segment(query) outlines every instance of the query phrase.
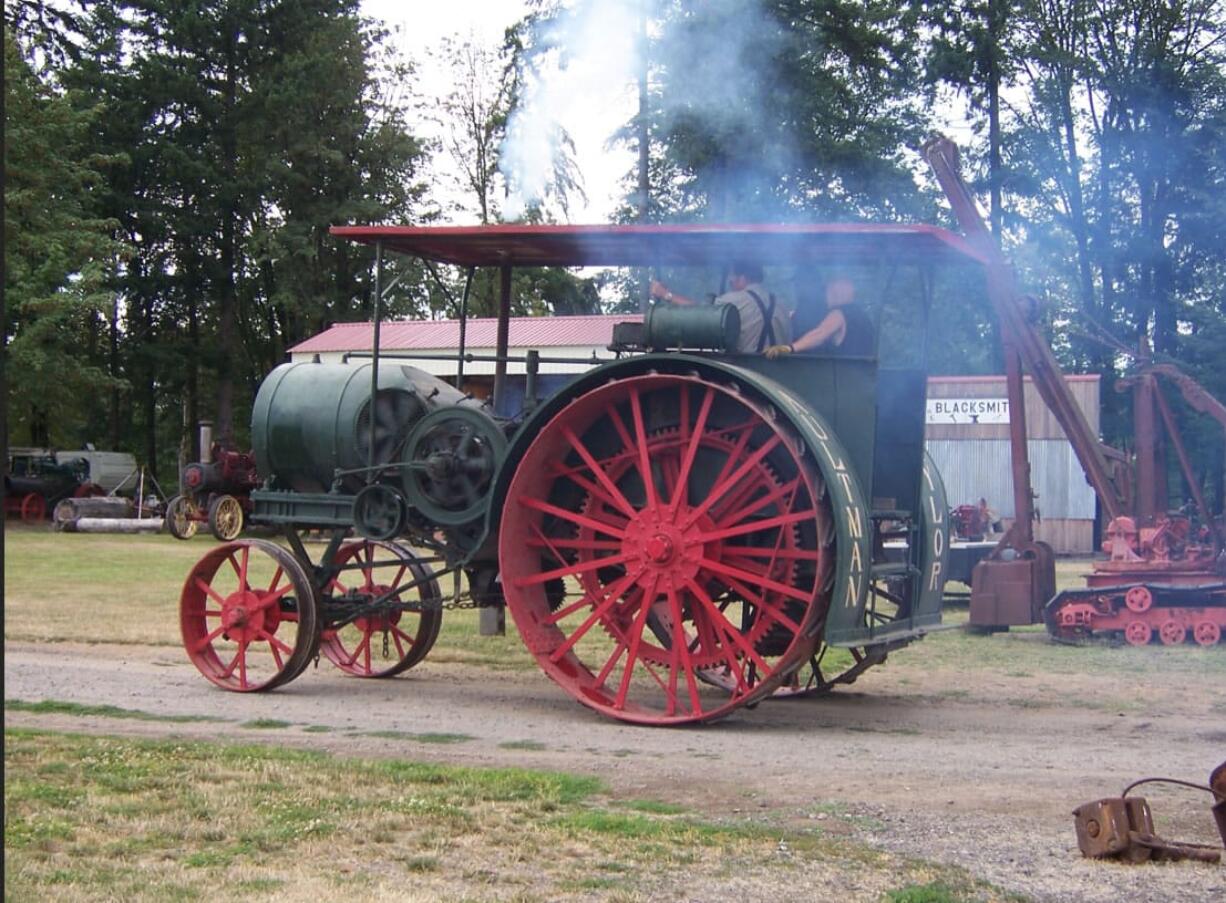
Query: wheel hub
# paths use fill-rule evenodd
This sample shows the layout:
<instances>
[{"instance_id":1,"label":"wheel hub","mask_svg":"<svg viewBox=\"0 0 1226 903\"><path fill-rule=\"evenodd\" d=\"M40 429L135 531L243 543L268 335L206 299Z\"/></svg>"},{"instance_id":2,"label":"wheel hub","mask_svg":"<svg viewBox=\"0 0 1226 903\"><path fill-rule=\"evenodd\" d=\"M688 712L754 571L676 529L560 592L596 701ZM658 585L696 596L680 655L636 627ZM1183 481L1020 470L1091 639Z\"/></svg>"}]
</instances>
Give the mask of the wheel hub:
<instances>
[{"instance_id":1,"label":"wheel hub","mask_svg":"<svg viewBox=\"0 0 1226 903\"><path fill-rule=\"evenodd\" d=\"M248 590L240 590L227 597L222 607L221 622L228 638L239 642L252 639L264 629L267 607L261 606L259 594Z\"/></svg>"},{"instance_id":2,"label":"wheel hub","mask_svg":"<svg viewBox=\"0 0 1226 903\"><path fill-rule=\"evenodd\" d=\"M647 578L665 580L664 586L680 586L698 573L703 544L701 537L702 527L698 524L682 529L673 522L682 520L680 513L674 518L667 518L663 513L648 509L627 526L622 551L646 569Z\"/></svg>"},{"instance_id":3,"label":"wheel hub","mask_svg":"<svg viewBox=\"0 0 1226 903\"><path fill-rule=\"evenodd\" d=\"M654 562L658 564L667 564L673 556L674 547L670 538L665 533L659 533L647 540L645 548L647 556Z\"/></svg>"},{"instance_id":4,"label":"wheel hub","mask_svg":"<svg viewBox=\"0 0 1226 903\"><path fill-rule=\"evenodd\" d=\"M387 631L397 624L400 619L401 611L376 611L358 618L353 622L357 628L365 633ZM386 585L375 585L368 588L369 595L360 600L364 602L389 592L392 588ZM395 596L390 601L400 601Z\"/></svg>"}]
</instances>

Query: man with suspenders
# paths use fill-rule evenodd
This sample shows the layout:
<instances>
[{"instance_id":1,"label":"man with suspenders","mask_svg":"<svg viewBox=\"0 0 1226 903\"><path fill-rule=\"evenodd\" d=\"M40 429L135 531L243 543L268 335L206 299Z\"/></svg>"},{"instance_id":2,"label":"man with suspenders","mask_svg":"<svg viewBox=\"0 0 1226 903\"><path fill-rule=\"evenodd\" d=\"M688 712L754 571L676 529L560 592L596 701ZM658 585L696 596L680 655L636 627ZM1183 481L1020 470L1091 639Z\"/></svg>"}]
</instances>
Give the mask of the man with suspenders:
<instances>
[{"instance_id":1,"label":"man with suspenders","mask_svg":"<svg viewBox=\"0 0 1226 903\"><path fill-rule=\"evenodd\" d=\"M715 299L715 304L733 304L738 310L740 321L740 336L737 351L747 354L760 354L770 347L788 343L791 338L791 312L762 286L763 272L761 265L745 261L733 261L729 270L728 283L730 290ZM651 286L652 297L680 305L695 305L703 303L672 292L662 283L653 280Z\"/></svg>"}]
</instances>

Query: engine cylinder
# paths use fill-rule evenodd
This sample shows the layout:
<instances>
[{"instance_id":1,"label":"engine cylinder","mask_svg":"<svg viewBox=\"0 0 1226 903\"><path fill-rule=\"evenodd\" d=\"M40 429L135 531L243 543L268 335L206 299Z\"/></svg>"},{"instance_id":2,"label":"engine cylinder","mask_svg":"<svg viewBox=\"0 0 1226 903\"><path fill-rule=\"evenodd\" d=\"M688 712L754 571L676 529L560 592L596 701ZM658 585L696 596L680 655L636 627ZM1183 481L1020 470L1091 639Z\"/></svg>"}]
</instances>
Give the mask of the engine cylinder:
<instances>
[{"instance_id":1,"label":"engine cylinder","mask_svg":"<svg viewBox=\"0 0 1226 903\"><path fill-rule=\"evenodd\" d=\"M659 303L648 310L644 320L645 342L647 347L661 350L674 348L707 349L729 352L736 350L740 331L739 311L731 303L709 306L678 307Z\"/></svg>"},{"instance_id":2,"label":"engine cylinder","mask_svg":"<svg viewBox=\"0 0 1226 903\"><path fill-rule=\"evenodd\" d=\"M277 367L262 383L253 406L252 439L261 479L273 478L275 486L300 492L327 492L338 479L336 471L354 471L368 466L371 429L371 363L359 364L288 363ZM375 464L393 463L412 425L432 410L463 403L464 395L445 382L417 368L380 361L375 409ZM353 493L367 482L361 473L341 474L339 487Z\"/></svg>"}]
</instances>

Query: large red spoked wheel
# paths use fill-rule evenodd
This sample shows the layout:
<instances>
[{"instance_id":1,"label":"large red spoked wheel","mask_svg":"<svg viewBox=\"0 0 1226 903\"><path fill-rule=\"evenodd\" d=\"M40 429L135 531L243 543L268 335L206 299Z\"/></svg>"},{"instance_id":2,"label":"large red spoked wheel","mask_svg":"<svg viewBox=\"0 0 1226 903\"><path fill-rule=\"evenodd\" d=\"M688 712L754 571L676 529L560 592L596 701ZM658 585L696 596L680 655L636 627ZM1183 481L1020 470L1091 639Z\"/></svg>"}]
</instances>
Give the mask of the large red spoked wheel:
<instances>
[{"instance_id":1,"label":"large red spoked wheel","mask_svg":"<svg viewBox=\"0 0 1226 903\"><path fill-rule=\"evenodd\" d=\"M393 542L367 541L345 544L338 553L334 564L344 567L328 586L330 616L343 615L345 607L363 606L384 595L388 607L364 615L344 625L323 629L320 650L330 661L347 674L369 678L390 677L411 668L425 657L437 638L442 619L440 591L428 568L406 547ZM392 606L411 605L408 610L395 610Z\"/></svg>"},{"instance_id":2,"label":"large red spoked wheel","mask_svg":"<svg viewBox=\"0 0 1226 903\"><path fill-rule=\"evenodd\" d=\"M241 692L268 690L297 677L315 655L319 641L316 598L306 571L293 555L279 546L263 540L243 540L216 547L199 561L188 576L181 597L181 630L188 656L205 677L224 689Z\"/></svg>"},{"instance_id":3,"label":"large red spoked wheel","mask_svg":"<svg viewBox=\"0 0 1226 903\"><path fill-rule=\"evenodd\" d=\"M728 385L713 384L693 375L651 373L613 381L574 400L543 427L517 467L505 501L499 533L502 590L521 635L543 670L584 705L624 721L661 725L714 720L766 696L812 654L829 602L834 532L824 484L798 438L775 411Z\"/></svg>"}]
</instances>

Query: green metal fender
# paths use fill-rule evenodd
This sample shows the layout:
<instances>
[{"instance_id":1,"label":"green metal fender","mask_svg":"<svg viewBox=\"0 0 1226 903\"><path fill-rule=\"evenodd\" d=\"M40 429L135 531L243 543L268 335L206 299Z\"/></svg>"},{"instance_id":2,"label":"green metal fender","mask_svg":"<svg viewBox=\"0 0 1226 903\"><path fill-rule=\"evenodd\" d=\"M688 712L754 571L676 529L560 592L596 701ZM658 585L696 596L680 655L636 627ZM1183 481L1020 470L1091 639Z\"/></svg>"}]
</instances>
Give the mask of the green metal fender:
<instances>
[{"instance_id":1,"label":"green metal fender","mask_svg":"<svg viewBox=\"0 0 1226 903\"><path fill-rule=\"evenodd\" d=\"M524 451L548 422L576 398L609 381L652 372L690 374L724 384L734 384L763 404L771 405L797 432L804 449L795 449L814 462L827 487L834 525L836 553L830 607L824 626L827 637L859 629L863 622L871 570L871 524L863 490L841 443L822 417L784 386L766 376L728 362L677 353L647 354L608 364L579 377L533 411L513 437L497 476L486 521L485 556L493 548L507 488ZM873 412L868 410L866 417L871 430Z\"/></svg>"},{"instance_id":2,"label":"green metal fender","mask_svg":"<svg viewBox=\"0 0 1226 903\"><path fill-rule=\"evenodd\" d=\"M919 524L922 536L920 547L920 585L915 615L917 622L928 623L934 614L939 622L948 567L949 547L949 511L946 492L941 474L929 454L925 452L924 457Z\"/></svg>"}]
</instances>

